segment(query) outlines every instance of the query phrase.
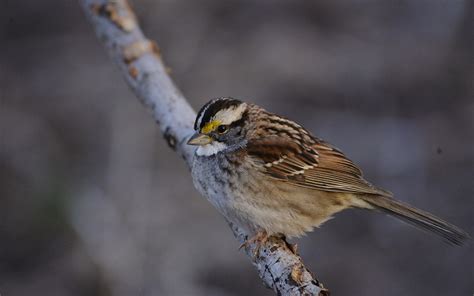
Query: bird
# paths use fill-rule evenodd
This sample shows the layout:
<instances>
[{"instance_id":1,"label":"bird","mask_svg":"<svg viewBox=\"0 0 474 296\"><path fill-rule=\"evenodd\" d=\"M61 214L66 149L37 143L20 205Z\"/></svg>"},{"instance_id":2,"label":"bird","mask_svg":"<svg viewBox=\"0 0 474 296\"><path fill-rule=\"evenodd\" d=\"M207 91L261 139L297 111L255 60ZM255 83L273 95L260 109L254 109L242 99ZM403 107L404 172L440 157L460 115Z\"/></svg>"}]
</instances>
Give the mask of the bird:
<instances>
[{"instance_id":1,"label":"bird","mask_svg":"<svg viewBox=\"0 0 474 296\"><path fill-rule=\"evenodd\" d=\"M195 133L188 139L187 144L196 146L191 170L194 185L228 221L254 235L245 242L253 242L260 246L272 235L280 235L286 238L300 237L318 227L341 211L353 208L380 211L424 230L438 235L446 241L455 245L461 245L469 239L469 235L461 229L433 215L394 198L392 193L373 185L364 179L361 169L340 150L327 142L313 135L298 123L267 111L257 105L229 97L219 97L211 100L202 107L198 113L194 124Z\"/></svg>"}]
</instances>

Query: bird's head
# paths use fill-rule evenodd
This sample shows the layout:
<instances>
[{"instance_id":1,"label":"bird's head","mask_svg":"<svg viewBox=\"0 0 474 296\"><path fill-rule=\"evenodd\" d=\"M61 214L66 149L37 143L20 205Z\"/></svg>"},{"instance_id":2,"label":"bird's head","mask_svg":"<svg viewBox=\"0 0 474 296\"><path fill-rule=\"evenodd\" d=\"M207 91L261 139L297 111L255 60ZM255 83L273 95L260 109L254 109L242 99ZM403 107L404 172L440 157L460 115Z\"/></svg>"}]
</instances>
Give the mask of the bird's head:
<instances>
[{"instance_id":1,"label":"bird's head","mask_svg":"<svg viewBox=\"0 0 474 296\"><path fill-rule=\"evenodd\" d=\"M248 113L248 104L236 99L226 97L211 100L201 108L197 115L194 127L196 133L186 142L190 145L195 145L199 146L196 152L198 156L208 156L216 154L223 151L232 150L245 146L246 142L245 138Z\"/></svg>"}]
</instances>

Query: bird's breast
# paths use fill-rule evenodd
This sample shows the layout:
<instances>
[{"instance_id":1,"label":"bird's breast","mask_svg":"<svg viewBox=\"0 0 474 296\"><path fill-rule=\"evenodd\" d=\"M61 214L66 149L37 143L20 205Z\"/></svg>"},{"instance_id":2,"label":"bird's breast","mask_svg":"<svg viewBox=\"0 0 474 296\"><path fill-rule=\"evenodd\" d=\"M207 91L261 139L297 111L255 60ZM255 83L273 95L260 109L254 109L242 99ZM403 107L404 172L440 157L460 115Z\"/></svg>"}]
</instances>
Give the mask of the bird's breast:
<instances>
[{"instance_id":1,"label":"bird's breast","mask_svg":"<svg viewBox=\"0 0 474 296\"><path fill-rule=\"evenodd\" d=\"M235 164L233 159L220 153L209 156L202 156L196 155L193 162L192 173L193 181L196 187L223 215L228 216L236 200L240 199L243 195L242 191L247 185L243 177L245 173L239 165Z\"/></svg>"}]
</instances>

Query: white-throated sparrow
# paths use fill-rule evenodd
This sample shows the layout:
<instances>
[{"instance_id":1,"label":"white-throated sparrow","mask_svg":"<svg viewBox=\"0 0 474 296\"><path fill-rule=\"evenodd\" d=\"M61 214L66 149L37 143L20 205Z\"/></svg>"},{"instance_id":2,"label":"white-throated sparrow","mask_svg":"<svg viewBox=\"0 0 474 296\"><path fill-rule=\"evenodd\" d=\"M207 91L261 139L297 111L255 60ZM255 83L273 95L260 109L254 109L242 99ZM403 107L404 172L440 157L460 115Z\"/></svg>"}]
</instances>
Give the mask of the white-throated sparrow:
<instances>
[{"instance_id":1,"label":"white-throated sparrow","mask_svg":"<svg viewBox=\"0 0 474 296\"><path fill-rule=\"evenodd\" d=\"M230 98L219 98L210 101L198 112L194 127L196 132L187 143L191 145L198 145L195 155L192 170L193 179L196 186L227 219L262 238L266 235L281 234L288 236L299 236L322 224L334 214L348 208L358 208L380 210L414 225L437 234L454 244L461 244L469 237L465 232L435 216L394 199L391 193L375 187L363 178L361 170L338 149L320 139L313 136L303 127L292 121L271 113L255 105Z\"/></svg>"}]
</instances>

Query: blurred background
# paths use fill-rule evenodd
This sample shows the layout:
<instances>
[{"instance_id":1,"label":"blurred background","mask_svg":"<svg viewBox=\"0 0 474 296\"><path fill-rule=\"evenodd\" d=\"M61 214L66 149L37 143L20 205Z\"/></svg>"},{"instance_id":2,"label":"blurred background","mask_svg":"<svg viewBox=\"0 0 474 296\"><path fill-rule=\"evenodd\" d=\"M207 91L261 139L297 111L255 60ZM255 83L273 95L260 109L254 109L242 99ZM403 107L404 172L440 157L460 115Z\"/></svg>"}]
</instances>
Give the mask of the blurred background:
<instances>
[{"instance_id":1,"label":"blurred background","mask_svg":"<svg viewBox=\"0 0 474 296\"><path fill-rule=\"evenodd\" d=\"M47 0L39 1L0 1L0 295L26 295L273 295L264 288L248 258L238 251L239 245L221 216L193 189L191 179L183 162L167 146L149 113L139 104L97 40L76 1ZM132 2L145 33L158 44L177 84L196 110L212 97L228 95L258 103L269 110L297 120L314 133L337 146L363 168L367 178L407 202L434 213L473 234L474 160L473 1L451 0L360 1L138 0ZM343 212L319 229L298 241L302 257L313 272L336 295L471 295L473 291L473 246L451 247L438 239L385 216L356 210Z\"/></svg>"}]
</instances>

